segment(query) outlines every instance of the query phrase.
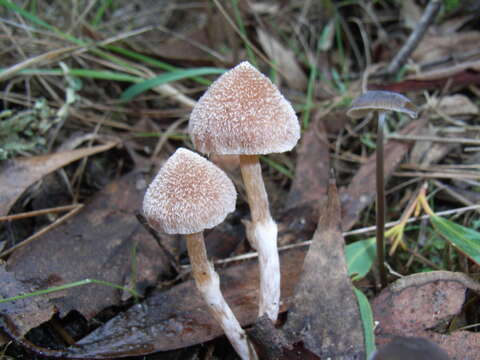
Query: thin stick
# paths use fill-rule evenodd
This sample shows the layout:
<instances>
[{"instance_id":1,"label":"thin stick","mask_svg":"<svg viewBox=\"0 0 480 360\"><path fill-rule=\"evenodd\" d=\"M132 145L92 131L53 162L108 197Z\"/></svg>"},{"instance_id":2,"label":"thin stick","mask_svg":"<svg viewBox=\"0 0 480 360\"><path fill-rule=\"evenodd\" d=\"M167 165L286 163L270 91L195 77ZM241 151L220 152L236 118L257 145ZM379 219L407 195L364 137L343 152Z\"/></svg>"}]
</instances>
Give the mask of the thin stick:
<instances>
[{"instance_id":1,"label":"thin stick","mask_svg":"<svg viewBox=\"0 0 480 360\"><path fill-rule=\"evenodd\" d=\"M214 261L214 264L225 264L237 261L247 260L259 257L257 252L251 252ZM480 209L480 205L469 206L455 209L447 210L435 213L436 216L445 216L462 213L467 211L478 210ZM345 236L356 235L368 233L376 230L376 226L369 226L345 232L341 235ZM310 240L305 241L278 247L278 251L284 251L292 249L310 246L312 241ZM421 216L409 218L405 223L408 224L418 221L431 218L431 216L427 214ZM385 228L390 228L401 223L397 220L385 224ZM186 270L190 269L190 265L183 265L180 269Z\"/></svg>"},{"instance_id":2,"label":"thin stick","mask_svg":"<svg viewBox=\"0 0 480 360\"><path fill-rule=\"evenodd\" d=\"M0 254L0 259L10 254L16 250L28 244L39 237L56 227L70 218L80 211L84 206L83 204L79 204L69 212L47 226L43 228L39 231L26 239L12 247L1 253Z\"/></svg>"},{"instance_id":3,"label":"thin stick","mask_svg":"<svg viewBox=\"0 0 480 360\"><path fill-rule=\"evenodd\" d=\"M376 204L377 210L376 219L377 231L376 229L377 247L377 253L380 278L382 288L387 287L387 275L384 263L385 261L384 247L385 229L385 195L384 172L384 134L385 112L380 111L378 115L377 141L376 156L376 179L377 195Z\"/></svg>"},{"instance_id":4,"label":"thin stick","mask_svg":"<svg viewBox=\"0 0 480 360\"><path fill-rule=\"evenodd\" d=\"M163 245L162 241L155 230L149 225L146 219L141 213L137 212L135 213L136 217L139 222L150 234L155 240L156 241L158 246L163 253L167 258L170 264L176 272L178 274L180 273L180 269L176 260L172 253Z\"/></svg>"},{"instance_id":5,"label":"thin stick","mask_svg":"<svg viewBox=\"0 0 480 360\"><path fill-rule=\"evenodd\" d=\"M418 44L425 34L429 26L434 20L439 11L442 4L442 0L431 0L425 10L416 28L410 35L408 39L402 48L392 60L386 70L387 74L393 74L397 72L402 65L406 62L408 58L416 48Z\"/></svg>"},{"instance_id":6,"label":"thin stick","mask_svg":"<svg viewBox=\"0 0 480 360\"><path fill-rule=\"evenodd\" d=\"M480 140L476 139L462 138L450 138L440 137L428 136L410 135L406 135L392 134L388 135L388 139L391 139L405 141L423 141L428 142L449 143L453 143L473 145L480 145Z\"/></svg>"},{"instance_id":7,"label":"thin stick","mask_svg":"<svg viewBox=\"0 0 480 360\"><path fill-rule=\"evenodd\" d=\"M16 214L10 215L0 217L0 222L4 222L22 219L53 213L55 213L72 210L73 209L79 206L79 204L73 204L71 205L61 206L50 208L49 208Z\"/></svg>"}]
</instances>

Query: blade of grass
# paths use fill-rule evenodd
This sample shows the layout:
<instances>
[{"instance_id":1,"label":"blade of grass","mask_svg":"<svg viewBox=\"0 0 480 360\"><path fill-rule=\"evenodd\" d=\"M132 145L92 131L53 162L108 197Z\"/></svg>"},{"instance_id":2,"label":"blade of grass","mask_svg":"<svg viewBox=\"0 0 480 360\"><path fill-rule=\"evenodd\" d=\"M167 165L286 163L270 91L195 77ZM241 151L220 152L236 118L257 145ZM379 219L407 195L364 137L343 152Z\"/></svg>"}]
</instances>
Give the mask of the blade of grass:
<instances>
[{"instance_id":1,"label":"blade of grass","mask_svg":"<svg viewBox=\"0 0 480 360\"><path fill-rule=\"evenodd\" d=\"M131 86L123 92L120 98L121 100L128 101L132 99L136 96L151 89L155 87L169 82L193 77L202 75L221 74L225 72L225 69L215 68L205 67L207 68L201 68L176 70L162 74L153 78L143 81Z\"/></svg>"},{"instance_id":2,"label":"blade of grass","mask_svg":"<svg viewBox=\"0 0 480 360\"><path fill-rule=\"evenodd\" d=\"M102 71L97 70L83 69L69 69L69 74L80 77L117 81L132 82L136 83L144 80L143 78L123 73L102 70ZM25 69L20 71L17 73L24 75L64 76L64 72L60 69ZM6 69L0 69L0 77L2 73Z\"/></svg>"},{"instance_id":3,"label":"blade of grass","mask_svg":"<svg viewBox=\"0 0 480 360\"><path fill-rule=\"evenodd\" d=\"M107 281L89 278L82 280L58 286L52 287L42 290L35 291L27 294L19 295L13 297L0 299L0 303L4 303L23 299L35 296L43 295L68 289L80 286L91 284L97 284L110 287L124 291L126 291L136 298L142 297L141 295L133 289L127 288Z\"/></svg>"},{"instance_id":4,"label":"blade of grass","mask_svg":"<svg viewBox=\"0 0 480 360\"><path fill-rule=\"evenodd\" d=\"M167 71L173 71L181 69L170 64L156 59L124 48L113 45L108 45L104 47L107 48L106 49L117 53L135 60L141 61L147 64L161 69ZM210 80L200 77L192 77L192 79L200 84L209 86L212 82Z\"/></svg>"},{"instance_id":5,"label":"blade of grass","mask_svg":"<svg viewBox=\"0 0 480 360\"><path fill-rule=\"evenodd\" d=\"M294 175L292 171L275 161L265 156L260 156L261 161L265 162L267 165L273 168L282 174L286 176L291 179L293 179Z\"/></svg>"},{"instance_id":6,"label":"blade of grass","mask_svg":"<svg viewBox=\"0 0 480 360\"><path fill-rule=\"evenodd\" d=\"M369 302L366 296L358 289L354 288L355 293L359 306L360 314L364 330L365 350L368 359L370 356L375 350L374 322L372 310Z\"/></svg>"},{"instance_id":7,"label":"blade of grass","mask_svg":"<svg viewBox=\"0 0 480 360\"><path fill-rule=\"evenodd\" d=\"M444 218L437 216L431 216L430 220L436 231L456 248L476 263L480 265L480 233L472 229L462 226Z\"/></svg>"},{"instance_id":8,"label":"blade of grass","mask_svg":"<svg viewBox=\"0 0 480 360\"><path fill-rule=\"evenodd\" d=\"M95 14L95 15L91 23L91 25L95 27L99 24L103 17L107 9L113 4L113 0L104 0Z\"/></svg>"}]
</instances>

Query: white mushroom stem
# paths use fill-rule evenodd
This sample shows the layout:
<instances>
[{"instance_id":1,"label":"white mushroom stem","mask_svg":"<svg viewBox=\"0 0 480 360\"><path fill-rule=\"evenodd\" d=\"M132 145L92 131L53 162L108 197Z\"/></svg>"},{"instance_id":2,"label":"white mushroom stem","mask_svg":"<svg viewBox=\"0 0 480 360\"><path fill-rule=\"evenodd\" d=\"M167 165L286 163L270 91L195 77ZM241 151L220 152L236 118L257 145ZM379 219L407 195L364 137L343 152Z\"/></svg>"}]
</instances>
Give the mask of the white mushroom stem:
<instances>
[{"instance_id":1,"label":"white mushroom stem","mask_svg":"<svg viewBox=\"0 0 480 360\"><path fill-rule=\"evenodd\" d=\"M249 360L258 359L253 348L249 343L245 332L240 325L228 304L226 302L221 292L219 278L212 265L208 260L202 232L185 235L187 242L187 248L192 268L192 272L198 289L206 302L215 319L219 322L227 337L238 354L244 360Z\"/></svg>"},{"instance_id":2,"label":"white mushroom stem","mask_svg":"<svg viewBox=\"0 0 480 360\"><path fill-rule=\"evenodd\" d=\"M262 176L260 163L257 155L240 155L240 166L242 175L246 190L248 203L250 208L252 221L245 221L246 227L247 237L252 246L257 250L259 258L260 276L260 285L259 316L265 314L275 323L278 317L280 298L280 274L279 257L277 247L277 226L270 214L268 198Z\"/></svg>"}]
</instances>

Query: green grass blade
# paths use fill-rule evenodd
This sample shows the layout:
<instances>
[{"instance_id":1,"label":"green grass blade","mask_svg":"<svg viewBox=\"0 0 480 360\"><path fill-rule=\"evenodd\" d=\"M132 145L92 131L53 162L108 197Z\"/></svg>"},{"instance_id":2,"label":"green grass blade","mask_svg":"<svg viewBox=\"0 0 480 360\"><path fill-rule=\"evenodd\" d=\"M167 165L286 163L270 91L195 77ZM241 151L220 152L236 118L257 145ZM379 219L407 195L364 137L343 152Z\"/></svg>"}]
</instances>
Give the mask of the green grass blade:
<instances>
[{"instance_id":1,"label":"green grass blade","mask_svg":"<svg viewBox=\"0 0 480 360\"><path fill-rule=\"evenodd\" d=\"M62 285L48 288L43 290L40 290L29 293L8 298L0 299L0 303L4 303L17 300L24 299L30 297L48 294L49 293L56 292L80 286L91 284L97 284L110 287L124 291L128 292L137 299L142 296L133 289L128 288L112 283L102 280L88 278L83 280Z\"/></svg>"},{"instance_id":2,"label":"green grass blade","mask_svg":"<svg viewBox=\"0 0 480 360\"><path fill-rule=\"evenodd\" d=\"M124 48L113 45L108 45L104 47L104 48L110 51L115 52L122 55L138 61L142 61L144 63L161 69L167 71L172 71L181 70L181 69L170 64L156 59ZM192 79L200 84L209 86L212 82L210 80L199 77L192 77Z\"/></svg>"},{"instance_id":3,"label":"green grass blade","mask_svg":"<svg viewBox=\"0 0 480 360\"><path fill-rule=\"evenodd\" d=\"M348 271L349 276L353 276L352 280L358 280L366 276L366 275L370 270L376 258L376 238L370 238L365 240L357 241L346 246L345 253L347 263Z\"/></svg>"},{"instance_id":4,"label":"green grass blade","mask_svg":"<svg viewBox=\"0 0 480 360\"><path fill-rule=\"evenodd\" d=\"M374 322L372 310L369 302L366 296L359 289L354 288L355 293L359 306L360 314L364 332L365 348L366 354L368 359L375 350Z\"/></svg>"},{"instance_id":5,"label":"green grass blade","mask_svg":"<svg viewBox=\"0 0 480 360\"><path fill-rule=\"evenodd\" d=\"M113 0L104 0L95 14L95 15L91 23L93 25L92 26L96 27L99 24L103 17L107 9L113 4Z\"/></svg>"},{"instance_id":6,"label":"green grass blade","mask_svg":"<svg viewBox=\"0 0 480 360\"><path fill-rule=\"evenodd\" d=\"M476 263L480 265L480 233L472 229L462 226L444 218L433 216L430 219L436 231L456 248Z\"/></svg>"},{"instance_id":7,"label":"green grass blade","mask_svg":"<svg viewBox=\"0 0 480 360\"><path fill-rule=\"evenodd\" d=\"M131 82L137 83L143 81L144 79L140 77L133 76L128 74L118 72L106 71L102 70L76 69L69 69L69 74L74 76L81 77L96 79L100 79L116 81ZM64 76L64 72L60 69L24 69L20 71L19 70L18 74L25 75ZM0 75L4 70L6 69L0 69Z\"/></svg>"},{"instance_id":8,"label":"green grass blade","mask_svg":"<svg viewBox=\"0 0 480 360\"><path fill-rule=\"evenodd\" d=\"M260 159L268 165L289 178L293 180L294 176L293 172L284 166L273 160L265 156L261 156Z\"/></svg>"},{"instance_id":9,"label":"green grass blade","mask_svg":"<svg viewBox=\"0 0 480 360\"><path fill-rule=\"evenodd\" d=\"M225 72L225 69L207 67L205 68L199 68L182 70L172 71L141 82L137 84L130 87L123 92L121 96L121 100L128 101L132 99L136 96L153 88L160 85L170 82L202 75L221 74Z\"/></svg>"},{"instance_id":10,"label":"green grass blade","mask_svg":"<svg viewBox=\"0 0 480 360\"><path fill-rule=\"evenodd\" d=\"M253 50L249 41L245 41L248 39L246 29L242 17L238 2L238 0L231 0L235 19L239 30L242 35L242 40L244 40L244 44L249 62L255 67L258 68L258 64Z\"/></svg>"}]
</instances>

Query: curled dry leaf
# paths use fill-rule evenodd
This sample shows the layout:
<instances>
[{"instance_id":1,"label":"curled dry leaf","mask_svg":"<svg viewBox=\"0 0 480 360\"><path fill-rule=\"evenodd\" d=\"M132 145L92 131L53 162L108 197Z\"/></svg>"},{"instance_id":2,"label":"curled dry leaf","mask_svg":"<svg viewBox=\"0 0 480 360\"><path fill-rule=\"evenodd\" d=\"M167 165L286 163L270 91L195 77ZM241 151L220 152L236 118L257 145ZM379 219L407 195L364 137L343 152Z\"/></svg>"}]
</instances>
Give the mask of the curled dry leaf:
<instances>
[{"instance_id":1,"label":"curled dry leaf","mask_svg":"<svg viewBox=\"0 0 480 360\"><path fill-rule=\"evenodd\" d=\"M304 91L307 86L307 77L300 67L296 59L296 56L292 50L282 45L277 39L267 32L259 28L258 27L257 32L259 41L271 61L278 67L280 74L284 76L287 83L291 88L300 91Z\"/></svg>"},{"instance_id":2,"label":"curled dry leaf","mask_svg":"<svg viewBox=\"0 0 480 360\"><path fill-rule=\"evenodd\" d=\"M450 116L463 115L475 115L479 113L478 106L471 101L467 96L460 94L456 94L454 95L446 96L439 99L435 97L429 100L429 106L436 108L445 114Z\"/></svg>"},{"instance_id":3,"label":"curled dry leaf","mask_svg":"<svg viewBox=\"0 0 480 360\"><path fill-rule=\"evenodd\" d=\"M106 144L97 146L83 148L75 150L56 153L46 155L15 159L4 162L0 168L0 216L7 215L11 207L24 191L31 185L47 174L56 170L72 162L110 149L118 143L111 142Z\"/></svg>"},{"instance_id":4,"label":"curled dry leaf","mask_svg":"<svg viewBox=\"0 0 480 360\"><path fill-rule=\"evenodd\" d=\"M450 34L448 36L442 35L426 35L418 45L412 55L413 60L420 63L429 62L456 55L463 55L472 51L472 49L477 49L480 41L480 31L466 31Z\"/></svg>"},{"instance_id":5,"label":"curled dry leaf","mask_svg":"<svg viewBox=\"0 0 480 360\"><path fill-rule=\"evenodd\" d=\"M378 345L385 344L396 336L417 336L429 338L447 351L452 360L458 360L477 359L480 352L480 334L466 331L457 331L448 336L428 330L453 317L460 312L464 303L467 288L480 293L480 284L472 280L462 273L456 273L444 271L414 274L401 279L382 291L378 297L372 302L375 320L379 322L376 332L376 340Z\"/></svg>"}]
</instances>

